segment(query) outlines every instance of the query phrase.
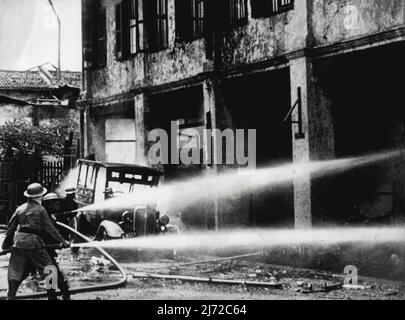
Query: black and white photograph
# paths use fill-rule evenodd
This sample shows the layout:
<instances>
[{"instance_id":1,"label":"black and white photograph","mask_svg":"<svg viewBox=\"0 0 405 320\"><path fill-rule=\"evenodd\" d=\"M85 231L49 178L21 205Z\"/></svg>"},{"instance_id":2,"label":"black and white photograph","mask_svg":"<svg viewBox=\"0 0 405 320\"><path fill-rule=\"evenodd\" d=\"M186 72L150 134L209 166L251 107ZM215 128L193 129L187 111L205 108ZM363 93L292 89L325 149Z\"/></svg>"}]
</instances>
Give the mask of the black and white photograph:
<instances>
[{"instance_id":1,"label":"black and white photograph","mask_svg":"<svg viewBox=\"0 0 405 320\"><path fill-rule=\"evenodd\" d=\"M253 318L253 301L267 304L274 300L336 301L405 300L405 0L0 0L0 300L113 300L154 301L140 306L152 319Z\"/></svg>"}]
</instances>

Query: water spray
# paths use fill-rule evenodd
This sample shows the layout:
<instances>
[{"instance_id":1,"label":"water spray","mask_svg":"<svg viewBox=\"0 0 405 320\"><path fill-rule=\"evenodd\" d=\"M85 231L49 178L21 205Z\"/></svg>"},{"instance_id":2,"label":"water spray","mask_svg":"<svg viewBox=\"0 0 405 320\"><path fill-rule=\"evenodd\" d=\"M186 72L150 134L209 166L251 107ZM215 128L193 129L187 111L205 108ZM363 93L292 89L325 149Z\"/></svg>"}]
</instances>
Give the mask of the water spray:
<instances>
[{"instance_id":1,"label":"water spray","mask_svg":"<svg viewBox=\"0 0 405 320\"><path fill-rule=\"evenodd\" d=\"M235 194L248 194L266 188L273 188L287 184L294 180L298 181L309 176L314 177L320 177L344 172L350 170L364 167L394 159L404 155L404 151L400 150L354 158L336 160L313 162L306 162L254 170L255 171L245 173L238 171L230 171L227 173L215 175L209 175L165 185L155 189L150 189L140 192L132 193L111 199L81 208L77 212L82 212L100 210L123 209L157 202L160 209L182 210L192 204L198 203L202 201L209 201L215 198L225 198Z\"/></svg>"},{"instance_id":2,"label":"water spray","mask_svg":"<svg viewBox=\"0 0 405 320\"><path fill-rule=\"evenodd\" d=\"M260 250L279 247L290 247L300 245L304 245L329 246L339 244L373 245L390 243L401 244L405 244L405 229L401 227L395 228L338 228L303 230L257 229L245 230L224 230L217 232L206 232L172 235L158 236L142 237L131 239L106 241L102 242L92 242L80 244L73 244L72 247L90 248L123 249L164 250L168 250L173 249L187 251L216 250L231 250L233 249Z\"/></svg>"}]
</instances>

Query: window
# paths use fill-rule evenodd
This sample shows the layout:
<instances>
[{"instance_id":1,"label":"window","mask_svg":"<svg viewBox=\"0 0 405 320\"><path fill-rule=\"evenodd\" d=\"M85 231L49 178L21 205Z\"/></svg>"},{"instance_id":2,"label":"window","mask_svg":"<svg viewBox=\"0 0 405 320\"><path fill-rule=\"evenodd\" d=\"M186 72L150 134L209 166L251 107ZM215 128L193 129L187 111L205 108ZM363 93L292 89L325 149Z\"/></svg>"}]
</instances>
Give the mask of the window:
<instances>
[{"instance_id":1,"label":"window","mask_svg":"<svg viewBox=\"0 0 405 320\"><path fill-rule=\"evenodd\" d=\"M177 40L184 41L190 41L199 38L203 36L206 30L206 11L205 0L176 0L175 4L176 22L176 34Z\"/></svg>"},{"instance_id":2,"label":"window","mask_svg":"<svg viewBox=\"0 0 405 320\"><path fill-rule=\"evenodd\" d=\"M129 19L129 51L131 55L133 55L139 52L145 51L148 47L146 40L145 20L145 12L144 1L151 1L149 0L130 0L129 10L130 14Z\"/></svg>"},{"instance_id":3,"label":"window","mask_svg":"<svg viewBox=\"0 0 405 320\"><path fill-rule=\"evenodd\" d=\"M137 9L142 5L142 1L137 0L139 1L132 0L134 1L130 1L130 15L129 22L130 46L129 44L131 54L135 54L140 51L140 46L138 34L139 34L138 25L139 18L138 13L139 12L140 12L142 16L142 10Z\"/></svg>"},{"instance_id":4,"label":"window","mask_svg":"<svg viewBox=\"0 0 405 320\"><path fill-rule=\"evenodd\" d=\"M230 26L233 26L246 22L247 18L247 5L246 0L228 0L229 2L229 22Z\"/></svg>"},{"instance_id":5,"label":"window","mask_svg":"<svg viewBox=\"0 0 405 320\"><path fill-rule=\"evenodd\" d=\"M164 49L168 47L168 16L167 11L168 7L167 4L167 0L152 0L152 4L149 8L149 12L147 13L150 17L149 38L149 43L150 49L155 51Z\"/></svg>"},{"instance_id":6,"label":"window","mask_svg":"<svg viewBox=\"0 0 405 320\"><path fill-rule=\"evenodd\" d=\"M203 0L193 0L192 3L192 24L193 38L197 38L203 36L205 32L205 1Z\"/></svg>"},{"instance_id":7,"label":"window","mask_svg":"<svg viewBox=\"0 0 405 320\"><path fill-rule=\"evenodd\" d=\"M165 48L169 47L168 46L168 25L167 0L158 0L157 21L158 19L158 49Z\"/></svg>"},{"instance_id":8,"label":"window","mask_svg":"<svg viewBox=\"0 0 405 320\"><path fill-rule=\"evenodd\" d=\"M89 70L106 66L107 60L107 48L106 25L106 11L98 1L85 9L87 13L84 18L82 27L84 31L83 42L83 51L84 69Z\"/></svg>"},{"instance_id":9,"label":"window","mask_svg":"<svg viewBox=\"0 0 405 320\"><path fill-rule=\"evenodd\" d=\"M117 58L121 57L125 59L132 55L149 50L160 50L168 47L168 25L167 0L124 0L120 4L116 6L116 32L117 44L116 48L117 54Z\"/></svg>"},{"instance_id":10,"label":"window","mask_svg":"<svg viewBox=\"0 0 405 320\"><path fill-rule=\"evenodd\" d=\"M223 0L217 2L216 5L211 5L210 11L212 22L210 22L215 24L214 28L227 29L240 25L247 23L247 0Z\"/></svg>"},{"instance_id":11,"label":"window","mask_svg":"<svg viewBox=\"0 0 405 320\"><path fill-rule=\"evenodd\" d=\"M290 10L294 8L294 0L251 0L252 10L252 18L258 18L267 17L281 13Z\"/></svg>"},{"instance_id":12,"label":"window","mask_svg":"<svg viewBox=\"0 0 405 320\"><path fill-rule=\"evenodd\" d=\"M114 162L119 163L134 164L136 160L136 152L135 119L107 119L105 123L105 158L107 162Z\"/></svg>"},{"instance_id":13,"label":"window","mask_svg":"<svg viewBox=\"0 0 405 320\"><path fill-rule=\"evenodd\" d=\"M106 66L107 60L107 56L106 21L106 10L104 9L99 9L96 15L96 39L95 62L95 67L102 67Z\"/></svg>"}]
</instances>

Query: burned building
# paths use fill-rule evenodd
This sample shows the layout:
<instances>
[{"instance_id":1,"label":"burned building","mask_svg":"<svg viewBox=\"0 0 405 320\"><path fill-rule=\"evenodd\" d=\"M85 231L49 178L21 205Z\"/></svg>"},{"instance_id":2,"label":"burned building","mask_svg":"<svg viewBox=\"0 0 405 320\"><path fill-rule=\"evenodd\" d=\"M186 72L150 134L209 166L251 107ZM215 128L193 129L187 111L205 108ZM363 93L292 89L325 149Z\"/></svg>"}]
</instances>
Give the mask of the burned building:
<instances>
[{"instance_id":1,"label":"burned building","mask_svg":"<svg viewBox=\"0 0 405 320\"><path fill-rule=\"evenodd\" d=\"M148 133L158 127L170 131L171 122L176 121L181 128L257 129L257 167L350 157L403 147L404 141L404 121L400 85L405 45L405 3L401 0L298 0L84 0L82 5L83 19L83 71L85 99L79 103L85 110L87 154L94 154L97 160L148 165ZM202 223L220 226L239 225L294 226L298 228L336 221L343 222L363 216L379 217L402 215L405 203L404 170L401 160L387 165L380 165L335 176L331 179L312 179L309 175L275 190L264 190L246 198L237 195L224 203L218 202ZM208 174L226 169L213 165L167 165L163 167L166 180L202 173ZM294 105L291 119L283 120ZM202 157L209 156L202 151Z\"/></svg>"}]
</instances>

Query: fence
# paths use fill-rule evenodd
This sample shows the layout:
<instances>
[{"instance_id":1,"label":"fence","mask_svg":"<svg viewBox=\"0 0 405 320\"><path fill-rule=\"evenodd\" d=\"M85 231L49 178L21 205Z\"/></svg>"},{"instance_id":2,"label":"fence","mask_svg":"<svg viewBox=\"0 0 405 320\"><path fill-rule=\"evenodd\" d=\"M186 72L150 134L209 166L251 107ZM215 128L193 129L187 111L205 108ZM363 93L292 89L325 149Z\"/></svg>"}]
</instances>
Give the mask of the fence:
<instances>
[{"instance_id":1,"label":"fence","mask_svg":"<svg viewBox=\"0 0 405 320\"><path fill-rule=\"evenodd\" d=\"M11 162L0 162L0 223L7 223L8 219L15 208L15 207L24 201L23 193L28 185L29 180L27 179L25 180L20 177L25 170L24 165L18 161L17 163Z\"/></svg>"},{"instance_id":2,"label":"fence","mask_svg":"<svg viewBox=\"0 0 405 320\"><path fill-rule=\"evenodd\" d=\"M61 158L59 159L49 160L43 162L40 175L40 181L39 181L43 186L49 190L53 190L57 188L58 184L59 185L63 178L64 168L64 160L65 159Z\"/></svg>"},{"instance_id":3,"label":"fence","mask_svg":"<svg viewBox=\"0 0 405 320\"><path fill-rule=\"evenodd\" d=\"M71 163L65 165L63 157L38 158L30 157L23 160L7 161L0 161L0 223L7 223L10 216L19 205L25 202L23 194L27 187L30 183L39 182L50 191L55 190L63 179L65 174L70 167Z\"/></svg>"}]
</instances>

